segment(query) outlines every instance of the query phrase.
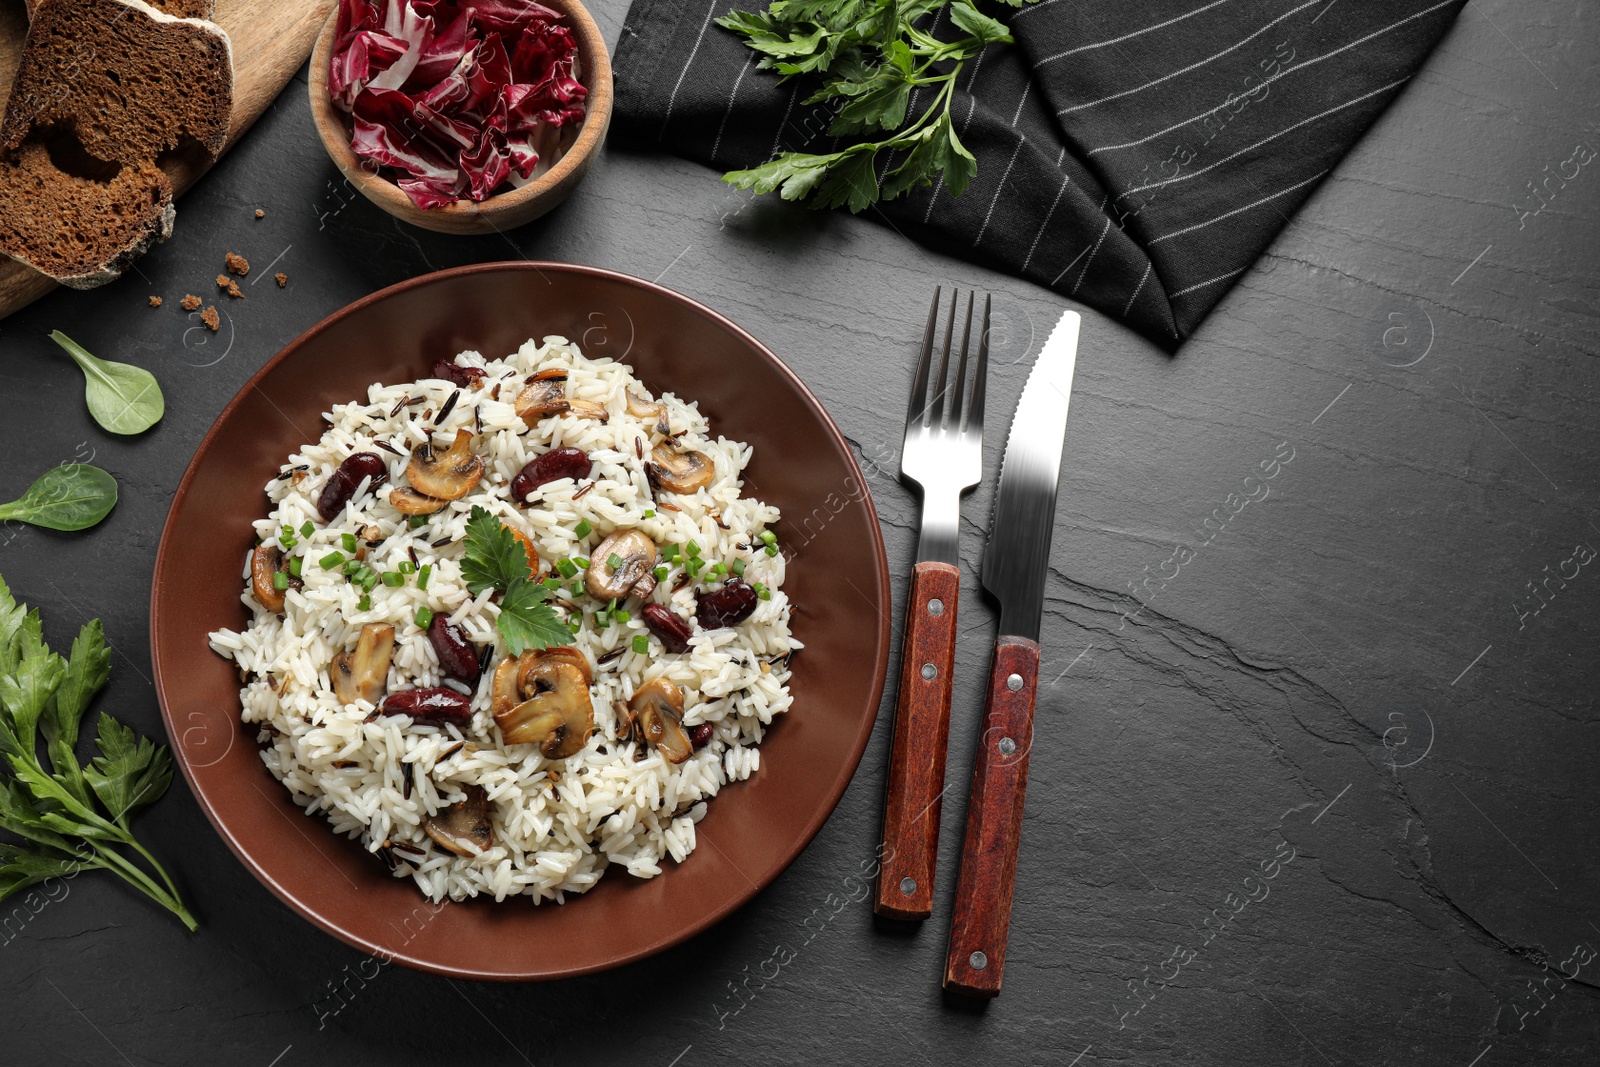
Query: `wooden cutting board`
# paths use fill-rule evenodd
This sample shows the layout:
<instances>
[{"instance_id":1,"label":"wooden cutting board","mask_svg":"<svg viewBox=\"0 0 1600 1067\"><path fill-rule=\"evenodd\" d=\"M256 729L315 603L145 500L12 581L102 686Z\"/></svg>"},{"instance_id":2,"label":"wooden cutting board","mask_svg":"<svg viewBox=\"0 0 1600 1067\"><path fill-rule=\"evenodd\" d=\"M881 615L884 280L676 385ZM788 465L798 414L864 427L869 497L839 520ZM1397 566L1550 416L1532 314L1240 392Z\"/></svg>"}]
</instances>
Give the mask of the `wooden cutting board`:
<instances>
[{"instance_id":1,"label":"wooden cutting board","mask_svg":"<svg viewBox=\"0 0 1600 1067\"><path fill-rule=\"evenodd\" d=\"M227 145L231 148L256 120L308 58L319 32L336 5L336 0L217 0L215 18L231 38L234 59L235 99ZM22 51L27 29L27 18L23 0L0 0L0 108L4 107ZM56 283L31 268L0 256L0 318L15 311L55 289ZM177 163L169 173L178 195L187 190L210 168L206 163ZM183 211L180 204L175 229L184 227ZM315 136L308 126L307 136Z\"/></svg>"}]
</instances>

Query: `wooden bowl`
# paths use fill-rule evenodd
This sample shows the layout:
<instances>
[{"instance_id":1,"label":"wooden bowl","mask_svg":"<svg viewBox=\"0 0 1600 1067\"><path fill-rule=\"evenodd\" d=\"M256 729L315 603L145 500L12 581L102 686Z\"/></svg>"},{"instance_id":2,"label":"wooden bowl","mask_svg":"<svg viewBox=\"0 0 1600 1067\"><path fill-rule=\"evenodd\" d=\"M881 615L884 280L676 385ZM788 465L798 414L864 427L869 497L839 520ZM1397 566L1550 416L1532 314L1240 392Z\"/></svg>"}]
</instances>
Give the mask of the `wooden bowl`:
<instances>
[{"instance_id":1,"label":"wooden bowl","mask_svg":"<svg viewBox=\"0 0 1600 1067\"><path fill-rule=\"evenodd\" d=\"M580 63L580 81L587 90L586 115L561 159L550 170L524 186L499 193L482 202L460 201L437 209L420 210L394 182L374 172L351 150L349 118L334 106L327 85L331 54L337 29L337 10L329 19L319 35L311 59L309 83L310 106L317 131L334 164L361 194L390 214L416 226L443 233L484 234L505 231L539 218L563 202L578 185L598 154L610 123L613 104L613 78L608 51L598 26L579 0L542 0L548 6L560 12L574 32Z\"/></svg>"},{"instance_id":2,"label":"wooden bowl","mask_svg":"<svg viewBox=\"0 0 1600 1067\"><path fill-rule=\"evenodd\" d=\"M548 261L465 266L405 281L338 311L288 345L247 382L206 434L174 496L154 566L150 634L155 683L178 763L203 811L239 858L272 892L305 918L368 954L437 973L473 979L541 979L596 971L649 955L707 929L753 897L797 857L838 804L871 735L889 661L891 597L886 557L870 494L847 441L806 386L765 345L716 312L661 286L605 270ZM761 746L759 771L711 800L692 854L646 882L612 868L594 889L561 905L483 898L436 908L365 849L303 814L261 762L252 728L240 722L239 679L233 666L208 648L207 631L249 622L241 597L241 564L253 542L252 522L270 507L262 489L291 450L322 435L321 412L363 395L372 382L409 382L436 360L470 348L496 357L553 332L581 341L587 355L624 360L649 387L698 401L715 430L754 447L744 481L781 510L780 541L792 556L783 585L794 603L793 634L806 646L792 661L793 708L775 721ZM269 941L281 916L264 910L259 937Z\"/></svg>"}]
</instances>

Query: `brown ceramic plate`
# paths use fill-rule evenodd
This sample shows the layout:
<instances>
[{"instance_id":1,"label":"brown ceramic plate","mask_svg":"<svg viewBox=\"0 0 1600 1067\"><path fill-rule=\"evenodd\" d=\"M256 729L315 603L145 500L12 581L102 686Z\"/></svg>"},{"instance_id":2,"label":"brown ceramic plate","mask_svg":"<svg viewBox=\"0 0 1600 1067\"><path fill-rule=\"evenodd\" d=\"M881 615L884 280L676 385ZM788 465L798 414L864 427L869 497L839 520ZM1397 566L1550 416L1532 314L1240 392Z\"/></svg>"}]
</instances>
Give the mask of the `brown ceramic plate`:
<instances>
[{"instance_id":1,"label":"brown ceramic plate","mask_svg":"<svg viewBox=\"0 0 1600 1067\"><path fill-rule=\"evenodd\" d=\"M230 402L202 442L174 497L156 560L151 609L152 656L159 699L182 769L202 808L233 851L268 888L312 922L363 951L436 973L480 979L542 979L596 971L649 955L705 929L751 898L797 857L834 809L866 746L883 687L890 640L890 593L884 549L865 482L840 432L805 385L758 341L722 316L672 291L625 275L573 265L519 262L471 266L420 277L368 296L316 325L268 362ZM592 356L608 355L628 362L648 385L698 401L717 431L755 447L746 485L784 512L779 531L794 554L785 587L796 606L792 630L807 647L794 658L794 705L763 742L760 771L711 801L694 854L647 883L612 870L597 888L560 906L483 900L432 908L410 881L391 877L376 858L295 807L260 761L252 735L239 722L238 680L231 664L208 649L209 630L246 625L239 575L252 539L251 523L268 508L262 487L292 450L321 436L320 412L364 394L369 383L414 381L435 359L473 348L496 358L544 334L565 334Z\"/></svg>"}]
</instances>

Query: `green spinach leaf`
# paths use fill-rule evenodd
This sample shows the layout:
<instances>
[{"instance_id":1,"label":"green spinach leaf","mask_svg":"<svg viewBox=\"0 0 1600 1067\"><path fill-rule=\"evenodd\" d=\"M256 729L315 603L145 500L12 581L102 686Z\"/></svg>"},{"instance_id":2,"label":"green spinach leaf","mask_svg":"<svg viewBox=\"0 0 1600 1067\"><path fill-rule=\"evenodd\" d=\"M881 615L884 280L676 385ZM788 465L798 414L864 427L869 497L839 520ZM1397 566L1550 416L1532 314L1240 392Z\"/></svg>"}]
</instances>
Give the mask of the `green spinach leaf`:
<instances>
[{"instance_id":1,"label":"green spinach leaf","mask_svg":"<svg viewBox=\"0 0 1600 1067\"><path fill-rule=\"evenodd\" d=\"M120 435L134 435L146 431L160 420L164 413L164 398L156 378L141 367L98 359L59 330L49 335L80 367L86 378L86 402L91 414L104 429Z\"/></svg>"},{"instance_id":2,"label":"green spinach leaf","mask_svg":"<svg viewBox=\"0 0 1600 1067\"><path fill-rule=\"evenodd\" d=\"M76 531L91 527L103 520L117 502L118 492L115 479L105 471L88 464L65 464L51 469L37 479L20 498L7 504L0 504L0 521L15 519L38 526L64 531Z\"/></svg>"}]
</instances>

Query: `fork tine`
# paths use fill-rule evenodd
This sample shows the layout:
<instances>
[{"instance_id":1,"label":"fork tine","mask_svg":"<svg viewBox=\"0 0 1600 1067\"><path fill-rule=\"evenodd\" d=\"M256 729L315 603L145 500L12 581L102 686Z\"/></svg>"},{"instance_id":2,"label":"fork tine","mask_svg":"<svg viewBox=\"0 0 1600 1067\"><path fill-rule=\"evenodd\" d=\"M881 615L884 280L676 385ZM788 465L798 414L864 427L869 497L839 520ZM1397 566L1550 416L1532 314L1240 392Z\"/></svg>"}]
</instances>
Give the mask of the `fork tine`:
<instances>
[{"instance_id":1,"label":"fork tine","mask_svg":"<svg viewBox=\"0 0 1600 1067\"><path fill-rule=\"evenodd\" d=\"M942 291L937 285L930 309L912 386L906 422L908 428L922 421L927 409L927 390L936 321Z\"/></svg>"},{"instance_id":2,"label":"fork tine","mask_svg":"<svg viewBox=\"0 0 1600 1067\"><path fill-rule=\"evenodd\" d=\"M965 430L981 436L983 431L990 323L991 294L986 294L979 340L979 345L972 387L971 405Z\"/></svg>"},{"instance_id":3,"label":"fork tine","mask_svg":"<svg viewBox=\"0 0 1600 1067\"><path fill-rule=\"evenodd\" d=\"M951 382L952 398L948 426L952 431L961 432L964 407L963 401L968 389L967 376L968 355L975 291L970 291L966 312L960 354L955 376Z\"/></svg>"},{"instance_id":4,"label":"fork tine","mask_svg":"<svg viewBox=\"0 0 1600 1067\"><path fill-rule=\"evenodd\" d=\"M950 386L948 376L951 345L953 338L954 315L959 301L959 289L953 289L946 323L944 343L934 395L931 401L928 425L935 429L942 428L945 403L945 396Z\"/></svg>"}]
</instances>

